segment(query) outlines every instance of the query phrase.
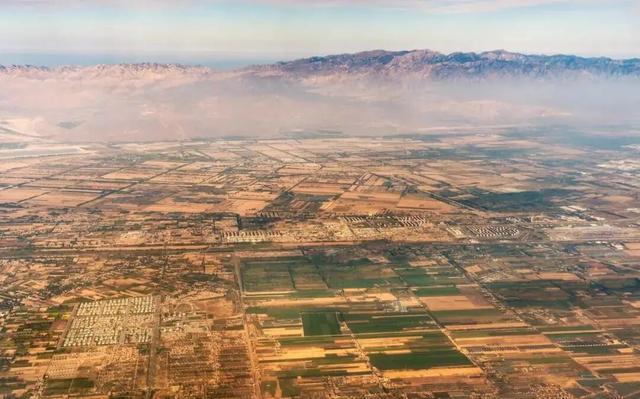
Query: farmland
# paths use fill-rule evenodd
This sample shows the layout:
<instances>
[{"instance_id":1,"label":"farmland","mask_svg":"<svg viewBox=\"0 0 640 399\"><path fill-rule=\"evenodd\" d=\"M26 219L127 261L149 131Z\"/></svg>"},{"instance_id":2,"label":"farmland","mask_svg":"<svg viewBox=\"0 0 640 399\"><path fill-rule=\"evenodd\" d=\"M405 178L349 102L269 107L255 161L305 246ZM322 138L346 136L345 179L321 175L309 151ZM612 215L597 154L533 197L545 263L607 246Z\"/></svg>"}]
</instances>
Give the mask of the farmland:
<instances>
[{"instance_id":1,"label":"farmland","mask_svg":"<svg viewBox=\"0 0 640 399\"><path fill-rule=\"evenodd\" d=\"M637 398L640 391L640 177L626 165L639 155L635 147L599 148L558 143L545 136L520 137L503 131L422 137L325 138L85 144L65 155L29 153L29 142L13 157L12 146L3 147L0 169L0 398L114 397L147 398L531 398Z\"/></svg>"}]
</instances>

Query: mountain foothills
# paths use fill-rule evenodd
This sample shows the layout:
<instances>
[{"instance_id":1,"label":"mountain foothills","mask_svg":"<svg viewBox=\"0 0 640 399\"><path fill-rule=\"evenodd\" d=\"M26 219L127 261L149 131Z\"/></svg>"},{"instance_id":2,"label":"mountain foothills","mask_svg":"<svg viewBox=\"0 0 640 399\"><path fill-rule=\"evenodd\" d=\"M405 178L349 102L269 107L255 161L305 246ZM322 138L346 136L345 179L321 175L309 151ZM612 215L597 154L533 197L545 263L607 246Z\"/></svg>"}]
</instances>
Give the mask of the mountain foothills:
<instances>
[{"instance_id":1,"label":"mountain foothills","mask_svg":"<svg viewBox=\"0 0 640 399\"><path fill-rule=\"evenodd\" d=\"M231 71L218 71L206 67L156 63L49 67L31 66L0 66L0 128L20 134L65 141L112 141L178 139L236 136L255 137L281 137L293 131L332 130L351 135L403 134L473 126L621 126L640 126L640 59L616 60L605 58L585 58L567 55L527 55L500 51L444 54L428 50L378 51L316 57L266 65L257 65Z\"/></svg>"}]
</instances>

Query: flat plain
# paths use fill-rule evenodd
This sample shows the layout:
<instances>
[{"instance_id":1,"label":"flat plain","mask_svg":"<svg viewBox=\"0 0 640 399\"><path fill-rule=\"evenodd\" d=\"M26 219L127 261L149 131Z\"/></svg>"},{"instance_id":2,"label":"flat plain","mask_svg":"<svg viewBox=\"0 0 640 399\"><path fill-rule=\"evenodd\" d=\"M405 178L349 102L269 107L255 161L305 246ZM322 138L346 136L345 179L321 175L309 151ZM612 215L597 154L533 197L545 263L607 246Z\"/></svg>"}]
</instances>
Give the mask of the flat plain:
<instances>
[{"instance_id":1,"label":"flat plain","mask_svg":"<svg viewBox=\"0 0 640 399\"><path fill-rule=\"evenodd\" d=\"M501 130L483 133L367 138L312 137L264 140L223 140L145 143L80 144L58 156L55 142L46 143L53 155L29 154L29 147L42 148L42 142L11 144L12 137L1 137L0 164L0 398L12 398L640 398L640 170L638 145L599 148L587 140L569 145L549 136Z\"/></svg>"}]
</instances>

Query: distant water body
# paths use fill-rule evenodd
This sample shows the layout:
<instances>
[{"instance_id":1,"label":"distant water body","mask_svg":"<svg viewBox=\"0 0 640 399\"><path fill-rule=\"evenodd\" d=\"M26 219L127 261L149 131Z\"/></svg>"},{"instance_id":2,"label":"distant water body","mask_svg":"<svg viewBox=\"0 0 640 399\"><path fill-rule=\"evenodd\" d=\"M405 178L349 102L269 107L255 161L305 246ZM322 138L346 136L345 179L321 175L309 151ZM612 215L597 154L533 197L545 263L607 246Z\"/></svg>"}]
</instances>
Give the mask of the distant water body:
<instances>
[{"instance_id":1,"label":"distant water body","mask_svg":"<svg viewBox=\"0 0 640 399\"><path fill-rule=\"evenodd\" d=\"M53 67L64 65L73 65L86 66L102 64L141 63L171 63L204 66L220 70L231 70L251 65L272 63L283 60L281 58L237 55L215 55L199 54L195 55L185 54L174 55L164 54L160 55L156 54L64 54L42 53L0 53L0 65L31 65Z\"/></svg>"}]
</instances>

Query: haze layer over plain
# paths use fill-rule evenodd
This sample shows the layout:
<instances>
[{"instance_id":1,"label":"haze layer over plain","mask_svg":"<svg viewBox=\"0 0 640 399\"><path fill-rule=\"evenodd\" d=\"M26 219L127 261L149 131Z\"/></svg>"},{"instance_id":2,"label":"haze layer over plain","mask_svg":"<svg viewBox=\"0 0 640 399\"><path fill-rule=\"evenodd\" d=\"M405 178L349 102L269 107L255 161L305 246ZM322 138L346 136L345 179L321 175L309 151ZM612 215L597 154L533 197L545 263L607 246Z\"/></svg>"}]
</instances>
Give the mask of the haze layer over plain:
<instances>
[{"instance_id":1,"label":"haze layer over plain","mask_svg":"<svg viewBox=\"0 0 640 399\"><path fill-rule=\"evenodd\" d=\"M564 124L582 126L605 125L634 125L640 123L640 60L621 61L563 56L528 56L503 52L442 54L426 51L408 52L373 52L314 58L251 68L230 72L219 72L206 68L175 65L137 64L55 68L9 67L0 69L0 126L22 133L66 141L107 141L177 139L236 136L272 137L296 130L338 130L348 134L369 135L419 132L449 127L512 125L532 126Z\"/></svg>"}]
</instances>

